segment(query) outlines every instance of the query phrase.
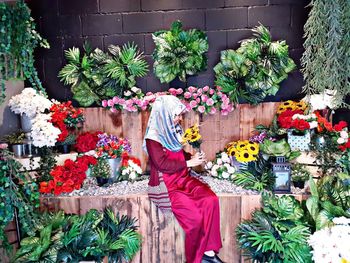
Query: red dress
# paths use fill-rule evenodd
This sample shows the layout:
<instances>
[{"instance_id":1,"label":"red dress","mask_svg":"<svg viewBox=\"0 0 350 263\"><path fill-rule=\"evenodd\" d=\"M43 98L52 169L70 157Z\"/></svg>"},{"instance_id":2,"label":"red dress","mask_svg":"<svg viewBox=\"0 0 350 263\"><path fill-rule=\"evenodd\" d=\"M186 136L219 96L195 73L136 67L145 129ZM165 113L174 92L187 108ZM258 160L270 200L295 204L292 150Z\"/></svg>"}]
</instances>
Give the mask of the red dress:
<instances>
[{"instance_id":1,"label":"red dress","mask_svg":"<svg viewBox=\"0 0 350 263\"><path fill-rule=\"evenodd\" d=\"M217 253L222 246L220 232L220 225L219 202L217 196L208 186L197 179L189 175L189 170L186 165L184 151L174 152L168 150L159 143L155 141L147 139L146 143L149 159L151 172L150 183L151 187L159 176L159 172L162 173L164 182L168 191L172 211L185 232L185 251L187 263L200 263L205 251L213 250Z\"/></svg>"}]
</instances>

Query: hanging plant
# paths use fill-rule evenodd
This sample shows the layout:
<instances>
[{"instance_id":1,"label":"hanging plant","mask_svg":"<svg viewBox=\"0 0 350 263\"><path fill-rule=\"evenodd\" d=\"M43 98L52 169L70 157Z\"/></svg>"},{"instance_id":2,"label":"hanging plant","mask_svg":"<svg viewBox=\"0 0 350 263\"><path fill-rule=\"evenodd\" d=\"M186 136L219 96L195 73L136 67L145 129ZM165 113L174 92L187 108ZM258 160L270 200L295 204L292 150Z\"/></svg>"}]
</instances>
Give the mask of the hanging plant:
<instances>
[{"instance_id":1,"label":"hanging plant","mask_svg":"<svg viewBox=\"0 0 350 263\"><path fill-rule=\"evenodd\" d=\"M126 44L121 48L118 46L110 45L108 49L109 53L104 52L98 48L92 51L88 43L85 42L83 52L74 47L64 52L69 64L64 66L59 73L59 78L63 81L65 85L71 85L71 89L74 95L73 98L82 106L86 107L96 103L100 104L102 100L108 99L118 95L122 95L125 89L131 89L136 83L136 78L141 77L146 75L148 68L147 63L135 44Z\"/></svg>"},{"instance_id":2,"label":"hanging plant","mask_svg":"<svg viewBox=\"0 0 350 263\"><path fill-rule=\"evenodd\" d=\"M206 69L207 65L207 58L205 53L208 51L208 42L206 34L202 30L193 29L186 31L182 30L182 23L179 21L175 21L172 25L170 31L164 30L156 32L152 35L155 45L155 50L153 54L154 61L154 69L155 75L159 78L162 83L168 83L177 77L184 82L186 81L186 75L193 75Z\"/></svg>"},{"instance_id":3,"label":"hanging plant","mask_svg":"<svg viewBox=\"0 0 350 263\"><path fill-rule=\"evenodd\" d=\"M336 0L332 1L322 0L312 0L310 4L311 10L307 21L304 28L306 38L304 44L305 51L301 60L303 74L305 82L304 91L310 94L318 94L331 93L326 90L331 90L336 91L334 101L343 101L346 96L350 94L350 30L350 2L346 0Z\"/></svg>"},{"instance_id":4,"label":"hanging plant","mask_svg":"<svg viewBox=\"0 0 350 263\"><path fill-rule=\"evenodd\" d=\"M30 11L24 1L17 1L15 5L9 5L5 3L0 3L0 55L0 80L2 88L1 92L0 103L1 104L5 97L5 81L9 80L18 79L23 80L27 79L33 87L41 91L46 94L34 66L34 50L39 45L45 48L49 48L49 43L36 32L34 20L30 15Z\"/></svg>"},{"instance_id":5,"label":"hanging plant","mask_svg":"<svg viewBox=\"0 0 350 263\"><path fill-rule=\"evenodd\" d=\"M278 92L280 83L288 77L288 73L295 69L295 64L288 54L288 46L285 41L276 41L272 42L271 35L267 28L261 25L252 30L254 38L246 39L241 42L241 46L236 50L225 50L221 52L221 57L220 61L214 68L216 75L216 84L222 87L223 91L228 94L233 102L237 104L241 98L252 104L257 104L264 100L267 95L274 95Z\"/></svg>"}]
</instances>

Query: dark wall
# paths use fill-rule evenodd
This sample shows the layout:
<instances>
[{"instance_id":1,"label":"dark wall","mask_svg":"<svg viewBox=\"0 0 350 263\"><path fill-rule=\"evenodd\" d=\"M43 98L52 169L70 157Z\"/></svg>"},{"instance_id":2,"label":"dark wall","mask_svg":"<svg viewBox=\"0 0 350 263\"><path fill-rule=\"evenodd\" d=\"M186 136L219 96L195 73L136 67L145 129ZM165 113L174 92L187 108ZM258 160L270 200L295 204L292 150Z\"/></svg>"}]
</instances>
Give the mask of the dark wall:
<instances>
[{"instance_id":1,"label":"dark wall","mask_svg":"<svg viewBox=\"0 0 350 263\"><path fill-rule=\"evenodd\" d=\"M182 83L174 82L169 84L161 84L152 71L153 62L151 57L154 47L151 35L154 31L169 28L172 22L178 19L182 21L185 28L198 28L206 31L209 39L208 70L198 75L188 78L188 85L213 85L214 81L213 67L219 61L220 51L229 48L237 48L239 45L238 41L251 36L250 29L260 22L271 29L273 39L285 39L290 47L290 55L298 65L303 51L302 45L303 26L307 17L307 0L27 0L38 26L38 30L51 44L51 50L38 50L36 57L39 74L50 96L60 100L65 100L71 98L70 87L64 87L57 77L58 72L64 65L64 50L73 46L82 47L84 41L88 40L93 46L105 49L110 44L122 44L128 41L134 41L145 54L151 70L146 77L138 81L138 85L145 91L158 91L165 90L172 86L180 86ZM300 97L300 91L303 83L301 74L297 70L284 82L277 96L268 100L280 100Z\"/></svg>"}]
</instances>

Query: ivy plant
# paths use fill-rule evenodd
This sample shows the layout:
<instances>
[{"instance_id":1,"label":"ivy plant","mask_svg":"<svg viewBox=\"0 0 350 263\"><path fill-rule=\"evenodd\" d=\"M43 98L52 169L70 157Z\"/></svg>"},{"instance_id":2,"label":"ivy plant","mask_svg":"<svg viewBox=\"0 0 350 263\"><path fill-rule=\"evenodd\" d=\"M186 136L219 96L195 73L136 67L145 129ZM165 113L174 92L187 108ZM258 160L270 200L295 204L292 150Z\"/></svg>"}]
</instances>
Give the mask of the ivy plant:
<instances>
[{"instance_id":1,"label":"ivy plant","mask_svg":"<svg viewBox=\"0 0 350 263\"><path fill-rule=\"evenodd\" d=\"M0 240L2 241L1 246L8 250L12 250L5 233L5 228L14 218L15 211L17 211L20 225L23 232L32 236L34 227L38 219L38 215L35 209L39 207L39 193L37 184L28 180L29 176L26 172L23 172L23 167L12 157L11 153L6 150L1 150L0 155Z\"/></svg>"},{"instance_id":2,"label":"ivy plant","mask_svg":"<svg viewBox=\"0 0 350 263\"><path fill-rule=\"evenodd\" d=\"M207 60L206 53L208 50L208 42L206 34L202 31L197 29L191 29L185 32L182 28L182 23L178 21L173 22L170 30L163 30L156 32L152 35L155 45L155 49L153 55L154 61L154 74L160 79L161 83L168 83L177 77L185 83L187 75L193 75L206 69L207 65Z\"/></svg>"},{"instance_id":3,"label":"ivy plant","mask_svg":"<svg viewBox=\"0 0 350 263\"><path fill-rule=\"evenodd\" d=\"M34 49L38 46L49 48L48 42L39 35L35 29L35 24L33 19L30 15L30 10L24 2L23 0L19 0L13 6L6 3L0 3L0 68L0 81L2 86L0 104L5 97L5 81L9 80L18 79L23 80L27 79L31 84L33 88L37 88L46 94L34 66Z\"/></svg>"},{"instance_id":4,"label":"ivy plant","mask_svg":"<svg viewBox=\"0 0 350 263\"><path fill-rule=\"evenodd\" d=\"M262 209L252 212L252 220L245 220L239 224L236 230L237 241L240 247L243 251L243 255L249 257L255 262L259 262L263 263L268 262L279 263L286 262L307 263L312 262L310 248L307 243L308 238L310 234L310 229L305 222L303 209L297 200L292 196L285 195L280 197L266 193L262 195Z\"/></svg>"},{"instance_id":5,"label":"ivy plant","mask_svg":"<svg viewBox=\"0 0 350 263\"><path fill-rule=\"evenodd\" d=\"M304 27L305 37L304 46L305 50L301 58L302 70L305 82L304 91L310 94L316 94L323 93L327 90L331 90L336 91L336 101L343 101L346 96L350 94L350 30L350 2L347 0L336 0L332 1L324 0L311 0L309 5L311 8L307 21Z\"/></svg>"},{"instance_id":6,"label":"ivy plant","mask_svg":"<svg viewBox=\"0 0 350 263\"><path fill-rule=\"evenodd\" d=\"M216 85L221 86L224 92L228 94L233 103L237 104L241 98L252 104L257 104L264 100L267 95L274 95L278 92L280 83L288 77L288 73L295 69L295 64L288 54L288 46L285 41L272 41L271 35L267 28L261 25L253 29L253 38L242 40L241 45L237 50L226 50L222 51L220 61L214 68L216 76Z\"/></svg>"}]
</instances>

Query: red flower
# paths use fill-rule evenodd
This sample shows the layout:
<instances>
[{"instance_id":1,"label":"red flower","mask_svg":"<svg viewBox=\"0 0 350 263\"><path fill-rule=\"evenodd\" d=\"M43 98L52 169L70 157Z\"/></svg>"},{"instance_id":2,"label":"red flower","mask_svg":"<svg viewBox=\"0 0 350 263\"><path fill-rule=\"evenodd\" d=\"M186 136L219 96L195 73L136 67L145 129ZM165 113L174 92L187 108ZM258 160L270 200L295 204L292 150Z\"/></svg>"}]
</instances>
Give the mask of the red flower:
<instances>
[{"instance_id":1,"label":"red flower","mask_svg":"<svg viewBox=\"0 0 350 263\"><path fill-rule=\"evenodd\" d=\"M296 119L292 121L292 125L291 125L292 127L301 131L303 131L309 129L310 129L310 125L307 121L300 119Z\"/></svg>"},{"instance_id":2,"label":"red flower","mask_svg":"<svg viewBox=\"0 0 350 263\"><path fill-rule=\"evenodd\" d=\"M348 123L347 125L347 122L343 121L340 121L338 124L334 125L334 130L338 132L342 131L343 129L347 127Z\"/></svg>"},{"instance_id":3,"label":"red flower","mask_svg":"<svg viewBox=\"0 0 350 263\"><path fill-rule=\"evenodd\" d=\"M292 124L292 119L293 115L298 114L303 114L303 111L299 110L287 110L283 112L278 116L278 122L281 128L287 129L291 128Z\"/></svg>"},{"instance_id":4,"label":"red flower","mask_svg":"<svg viewBox=\"0 0 350 263\"><path fill-rule=\"evenodd\" d=\"M96 145L98 141L98 134L102 133L100 132L96 132L92 133L88 132L86 132L79 135L76 140L75 148L77 151L78 152L87 152L96 148Z\"/></svg>"}]
</instances>

